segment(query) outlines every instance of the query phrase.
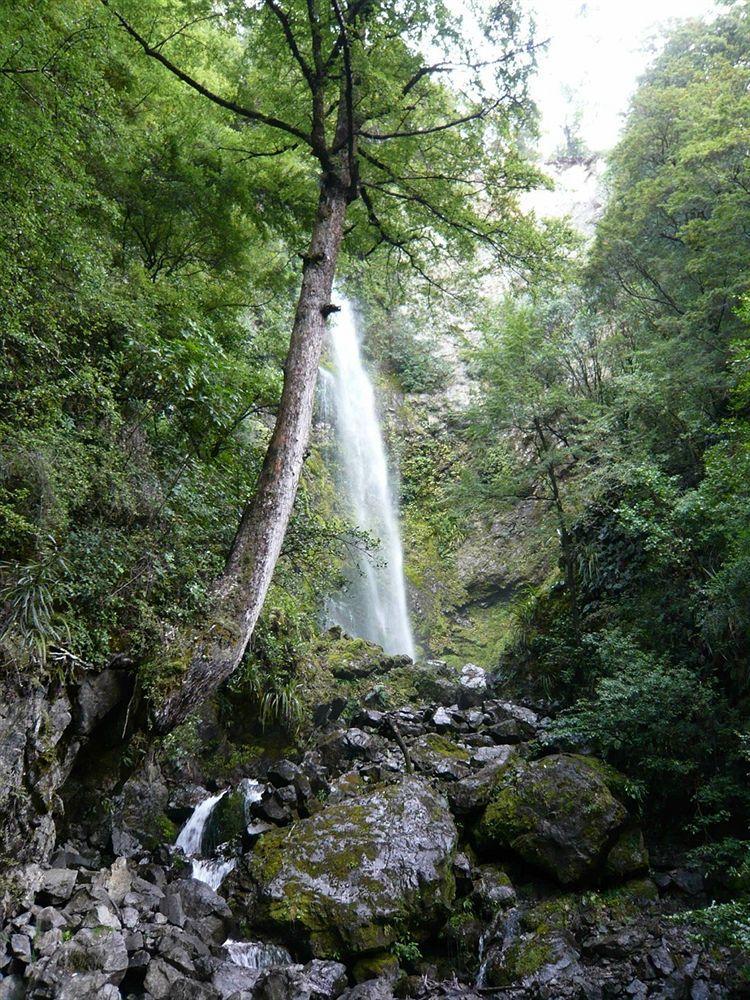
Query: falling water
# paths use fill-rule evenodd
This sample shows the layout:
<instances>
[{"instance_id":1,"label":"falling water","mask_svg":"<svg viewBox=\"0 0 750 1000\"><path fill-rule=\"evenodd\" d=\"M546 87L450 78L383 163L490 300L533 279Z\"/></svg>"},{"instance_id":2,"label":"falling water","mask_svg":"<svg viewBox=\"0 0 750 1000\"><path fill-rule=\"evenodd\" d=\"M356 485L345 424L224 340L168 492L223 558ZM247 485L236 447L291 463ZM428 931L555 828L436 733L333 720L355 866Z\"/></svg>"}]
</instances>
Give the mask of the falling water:
<instances>
[{"instance_id":1,"label":"falling water","mask_svg":"<svg viewBox=\"0 0 750 1000\"><path fill-rule=\"evenodd\" d=\"M240 941L232 939L227 939L223 946L232 962L240 967L256 970L293 964L292 956L286 948L274 944L259 942Z\"/></svg>"},{"instance_id":2,"label":"falling water","mask_svg":"<svg viewBox=\"0 0 750 1000\"><path fill-rule=\"evenodd\" d=\"M377 413L373 386L362 362L354 310L345 299L332 324L330 336L332 371L321 371L321 392L324 415L334 426L337 452L337 483L340 497L352 522L381 543L374 557L364 553L352 558L346 573L346 583L341 593L329 602L329 619L350 634L375 642L391 654L406 654L414 658L414 644L407 606L403 567L403 552L384 445Z\"/></svg>"},{"instance_id":3,"label":"falling water","mask_svg":"<svg viewBox=\"0 0 750 1000\"><path fill-rule=\"evenodd\" d=\"M236 858L207 858L201 857L205 827L215 806L229 789L225 789L216 795L208 797L198 804L178 835L175 846L182 849L185 855L191 860L192 870L192 877L207 884L216 891L226 876L236 865ZM262 791L261 784L248 778L243 784L243 788L246 804L259 799Z\"/></svg>"}]
</instances>

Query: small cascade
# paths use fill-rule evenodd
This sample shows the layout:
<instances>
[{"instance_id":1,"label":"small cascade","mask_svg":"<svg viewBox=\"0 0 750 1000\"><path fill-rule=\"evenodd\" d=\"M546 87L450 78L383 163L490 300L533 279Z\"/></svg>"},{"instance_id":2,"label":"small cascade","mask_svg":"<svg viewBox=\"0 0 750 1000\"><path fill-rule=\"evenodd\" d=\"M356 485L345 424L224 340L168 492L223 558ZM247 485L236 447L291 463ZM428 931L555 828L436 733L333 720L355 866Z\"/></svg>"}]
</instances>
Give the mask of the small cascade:
<instances>
[{"instance_id":1,"label":"small cascade","mask_svg":"<svg viewBox=\"0 0 750 1000\"><path fill-rule=\"evenodd\" d=\"M284 948L278 945L260 942L239 941L228 938L224 945L230 959L235 965L254 970L261 970L269 967L289 965L293 964L293 959L290 953Z\"/></svg>"},{"instance_id":2,"label":"small cascade","mask_svg":"<svg viewBox=\"0 0 750 1000\"><path fill-rule=\"evenodd\" d=\"M204 800L198 804L178 835L175 846L181 848L187 857L200 855L205 826L214 807L226 793L228 789L225 789L219 793Z\"/></svg>"},{"instance_id":3,"label":"small cascade","mask_svg":"<svg viewBox=\"0 0 750 1000\"><path fill-rule=\"evenodd\" d=\"M521 911L517 908L513 908L506 914L498 913L489 927L481 936L479 946L479 968L475 985L477 989L486 989L486 978L490 961L494 958L498 950L503 953L516 941L519 932Z\"/></svg>"},{"instance_id":4,"label":"small cascade","mask_svg":"<svg viewBox=\"0 0 750 1000\"><path fill-rule=\"evenodd\" d=\"M414 658L415 650L407 604L401 538L386 454L378 416L373 386L362 361L354 311L351 303L343 299L340 312L333 319L330 334L332 371L321 370L320 393L324 419L332 425L335 433L337 486L344 510L355 526L380 543L373 557L364 552L353 556L345 570L346 583L340 594L331 599L328 606L329 620L352 635L370 640L391 654L405 654Z\"/></svg>"},{"instance_id":5,"label":"small cascade","mask_svg":"<svg viewBox=\"0 0 750 1000\"><path fill-rule=\"evenodd\" d=\"M178 835L175 846L182 849L184 853L191 861L191 871L192 877L210 886L216 892L224 879L236 865L236 857L220 857L208 858L202 857L202 847L206 825L215 807L229 789L225 789L215 795L207 798L198 804ZM262 786L257 782L247 778L242 784L241 788L244 794L246 806L260 798L262 793Z\"/></svg>"}]
</instances>

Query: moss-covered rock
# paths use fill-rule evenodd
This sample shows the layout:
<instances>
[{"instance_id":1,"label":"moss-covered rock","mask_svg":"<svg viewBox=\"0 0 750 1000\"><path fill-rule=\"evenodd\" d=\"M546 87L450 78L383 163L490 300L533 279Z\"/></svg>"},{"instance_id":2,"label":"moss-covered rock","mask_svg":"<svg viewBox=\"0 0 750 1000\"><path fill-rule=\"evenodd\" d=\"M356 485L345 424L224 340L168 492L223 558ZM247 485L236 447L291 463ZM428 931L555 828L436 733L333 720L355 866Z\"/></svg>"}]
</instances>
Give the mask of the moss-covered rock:
<instances>
[{"instance_id":1,"label":"moss-covered rock","mask_svg":"<svg viewBox=\"0 0 750 1000\"><path fill-rule=\"evenodd\" d=\"M355 981L358 983L373 979L385 978L392 981L396 979L400 972L400 966L398 958L390 952L384 951L371 955L363 956L356 961L352 970Z\"/></svg>"},{"instance_id":2,"label":"moss-covered rock","mask_svg":"<svg viewBox=\"0 0 750 1000\"><path fill-rule=\"evenodd\" d=\"M227 884L236 914L244 913L248 925L282 936L300 949L305 942L316 957L356 956L385 950L405 935L418 940L444 920L456 891L451 868L458 835L444 799L419 778L409 777L394 784L377 786L359 797L330 804L310 818L264 835Z\"/></svg>"},{"instance_id":3,"label":"moss-covered rock","mask_svg":"<svg viewBox=\"0 0 750 1000\"><path fill-rule=\"evenodd\" d=\"M411 744L410 751L414 765L418 772L447 780L458 780L470 774L469 762L471 755L469 748L441 734L431 733L416 740Z\"/></svg>"},{"instance_id":4,"label":"moss-covered rock","mask_svg":"<svg viewBox=\"0 0 750 1000\"><path fill-rule=\"evenodd\" d=\"M578 952L574 937L566 930L547 929L536 932L516 935L512 933L505 938L502 945L491 949L485 966L483 980L487 986L503 988L558 983L576 974L580 969Z\"/></svg>"},{"instance_id":5,"label":"moss-covered rock","mask_svg":"<svg viewBox=\"0 0 750 1000\"><path fill-rule=\"evenodd\" d=\"M212 810L205 824L201 846L202 853L206 855L212 855L218 846L243 835L247 821L246 815L245 796L240 790L234 790L223 795L218 801Z\"/></svg>"},{"instance_id":6,"label":"moss-covered rock","mask_svg":"<svg viewBox=\"0 0 750 1000\"><path fill-rule=\"evenodd\" d=\"M606 873L611 879L621 880L648 871L649 857L642 833L639 827L629 827L622 832L608 854L606 860Z\"/></svg>"},{"instance_id":7,"label":"moss-covered rock","mask_svg":"<svg viewBox=\"0 0 750 1000\"><path fill-rule=\"evenodd\" d=\"M593 875L600 867L606 847L615 833L627 820L627 810L614 796L603 777L600 762L581 756L560 754L529 762L516 759L500 770L496 778L490 799L474 832L476 844L481 851L490 856L511 852L549 874L563 884L569 884Z\"/></svg>"}]
</instances>

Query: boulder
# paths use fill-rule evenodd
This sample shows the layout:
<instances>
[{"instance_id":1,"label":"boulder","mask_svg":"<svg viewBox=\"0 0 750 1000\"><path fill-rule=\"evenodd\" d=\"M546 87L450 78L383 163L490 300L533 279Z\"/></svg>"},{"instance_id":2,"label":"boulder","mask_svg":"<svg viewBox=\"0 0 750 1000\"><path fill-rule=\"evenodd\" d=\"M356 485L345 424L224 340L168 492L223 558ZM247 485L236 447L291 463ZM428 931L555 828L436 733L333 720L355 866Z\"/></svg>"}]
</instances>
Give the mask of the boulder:
<instances>
[{"instance_id":1,"label":"boulder","mask_svg":"<svg viewBox=\"0 0 750 1000\"><path fill-rule=\"evenodd\" d=\"M159 768L156 764L150 763L125 783L121 795L117 797L112 818L112 848L115 856L132 857L145 849L151 850L165 842L172 843L177 836L178 830L174 824L166 815L169 799L169 791Z\"/></svg>"},{"instance_id":2,"label":"boulder","mask_svg":"<svg viewBox=\"0 0 750 1000\"><path fill-rule=\"evenodd\" d=\"M444 920L455 891L451 867L458 835L444 799L423 780L412 775L397 782L368 789L357 796L329 803L319 812L287 829L274 830L264 835L227 883L234 912L256 927L300 945L300 935L305 936L315 957L353 956L389 947L406 929L417 938Z\"/></svg>"},{"instance_id":3,"label":"boulder","mask_svg":"<svg viewBox=\"0 0 750 1000\"><path fill-rule=\"evenodd\" d=\"M58 868L52 868L42 873L38 885L38 891L49 897L54 902L58 903L67 901L72 895L78 876L74 869Z\"/></svg>"},{"instance_id":4,"label":"boulder","mask_svg":"<svg viewBox=\"0 0 750 1000\"><path fill-rule=\"evenodd\" d=\"M486 672L482 667L469 663L462 668L459 679L457 698L459 708L469 708L481 704L486 695L487 689L487 679Z\"/></svg>"},{"instance_id":5,"label":"boulder","mask_svg":"<svg viewBox=\"0 0 750 1000\"><path fill-rule=\"evenodd\" d=\"M447 791L452 810L458 816L469 816L481 812L488 804L495 788L496 779L516 757L516 752L509 746L495 748L500 752L477 771L451 785Z\"/></svg>"},{"instance_id":6,"label":"boulder","mask_svg":"<svg viewBox=\"0 0 750 1000\"><path fill-rule=\"evenodd\" d=\"M609 877L616 880L622 880L647 871L649 864L649 857L642 833L639 827L629 827L622 832L608 854L606 860L606 872Z\"/></svg>"},{"instance_id":7,"label":"boulder","mask_svg":"<svg viewBox=\"0 0 750 1000\"><path fill-rule=\"evenodd\" d=\"M409 748L413 764L418 772L444 780L455 781L467 776L470 772L469 761L471 753L467 747L450 739L446 736L434 732L416 739Z\"/></svg>"},{"instance_id":8,"label":"boulder","mask_svg":"<svg viewBox=\"0 0 750 1000\"><path fill-rule=\"evenodd\" d=\"M225 793L215 804L206 821L201 841L201 853L208 856L213 855L219 845L232 841L243 836L248 820L245 796L239 788Z\"/></svg>"},{"instance_id":9,"label":"boulder","mask_svg":"<svg viewBox=\"0 0 750 1000\"><path fill-rule=\"evenodd\" d=\"M169 889L180 896L185 922L185 930L207 943L221 944L225 939L231 919L231 913L226 901L205 883L192 879L186 879L173 883Z\"/></svg>"},{"instance_id":10,"label":"boulder","mask_svg":"<svg viewBox=\"0 0 750 1000\"><path fill-rule=\"evenodd\" d=\"M98 674L85 677L78 689L74 710L74 722L79 735L88 736L96 727L115 707L124 695L125 685L125 676L122 671L106 668Z\"/></svg>"},{"instance_id":11,"label":"boulder","mask_svg":"<svg viewBox=\"0 0 750 1000\"><path fill-rule=\"evenodd\" d=\"M348 983L346 967L338 962L315 959L304 966L298 965L272 967L261 972L255 987L254 1000L336 1000L347 989Z\"/></svg>"},{"instance_id":12,"label":"boulder","mask_svg":"<svg viewBox=\"0 0 750 1000\"><path fill-rule=\"evenodd\" d=\"M572 755L555 755L531 762L515 759L497 773L488 803L474 831L475 843L487 855L510 852L554 877L562 884L569 884L594 874L602 862L605 848L627 819L627 810L614 796L608 787L609 769L594 759Z\"/></svg>"},{"instance_id":13,"label":"boulder","mask_svg":"<svg viewBox=\"0 0 750 1000\"><path fill-rule=\"evenodd\" d=\"M255 996L253 991L261 973L259 969L254 969L241 966L229 961L223 961L217 965L213 973L211 981L212 985L222 999L232 997L245 991Z\"/></svg>"},{"instance_id":14,"label":"boulder","mask_svg":"<svg viewBox=\"0 0 750 1000\"><path fill-rule=\"evenodd\" d=\"M491 866L480 866L474 872L475 880L471 896L477 913L489 919L493 918L498 911L512 905L516 902L516 892L508 875L501 869Z\"/></svg>"},{"instance_id":15,"label":"boulder","mask_svg":"<svg viewBox=\"0 0 750 1000\"><path fill-rule=\"evenodd\" d=\"M341 1000L394 1000L393 983L387 979L377 979L361 983L345 993L341 995Z\"/></svg>"},{"instance_id":16,"label":"boulder","mask_svg":"<svg viewBox=\"0 0 750 1000\"><path fill-rule=\"evenodd\" d=\"M483 983L488 987L504 988L511 987L552 987L555 992L542 994L549 996L561 996L563 982L577 976L581 972L580 957L573 935L563 930L551 929L546 931L506 935L498 945L490 947L483 968Z\"/></svg>"}]
</instances>

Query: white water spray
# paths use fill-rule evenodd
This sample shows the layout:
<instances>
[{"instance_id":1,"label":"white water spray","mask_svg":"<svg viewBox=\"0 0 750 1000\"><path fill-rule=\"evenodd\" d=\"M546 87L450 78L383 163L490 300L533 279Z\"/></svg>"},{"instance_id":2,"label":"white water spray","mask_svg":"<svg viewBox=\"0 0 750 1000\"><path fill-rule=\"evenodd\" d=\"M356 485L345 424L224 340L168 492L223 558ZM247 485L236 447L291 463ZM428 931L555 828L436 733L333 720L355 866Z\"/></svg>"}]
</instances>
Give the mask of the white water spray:
<instances>
[{"instance_id":1,"label":"white water spray","mask_svg":"<svg viewBox=\"0 0 750 1000\"><path fill-rule=\"evenodd\" d=\"M236 965L253 970L260 970L271 967L285 966L293 964L293 959L288 950L278 945L261 942L252 942L227 939L223 946L227 952L230 960Z\"/></svg>"},{"instance_id":2,"label":"white water spray","mask_svg":"<svg viewBox=\"0 0 750 1000\"><path fill-rule=\"evenodd\" d=\"M362 362L354 311L349 301L343 300L340 313L335 314L330 333L332 371L321 370L321 395L325 419L334 425L337 450L337 485L346 513L357 527L381 542L373 558L365 553L352 558L346 572L346 584L342 592L329 602L328 613L332 622L341 626L349 634L372 641L391 654L405 654L414 658L415 651L407 605L403 568L403 552L384 445L377 413L373 386Z\"/></svg>"},{"instance_id":3,"label":"white water spray","mask_svg":"<svg viewBox=\"0 0 750 1000\"><path fill-rule=\"evenodd\" d=\"M175 846L182 849L185 855L191 860L192 870L192 877L209 885L216 892L226 876L236 865L236 858L201 858L203 837L206 825L215 806L229 789L225 789L216 795L208 797L198 804L178 835ZM262 786L257 782L247 778L243 789L246 803L259 800L262 793Z\"/></svg>"}]
</instances>

